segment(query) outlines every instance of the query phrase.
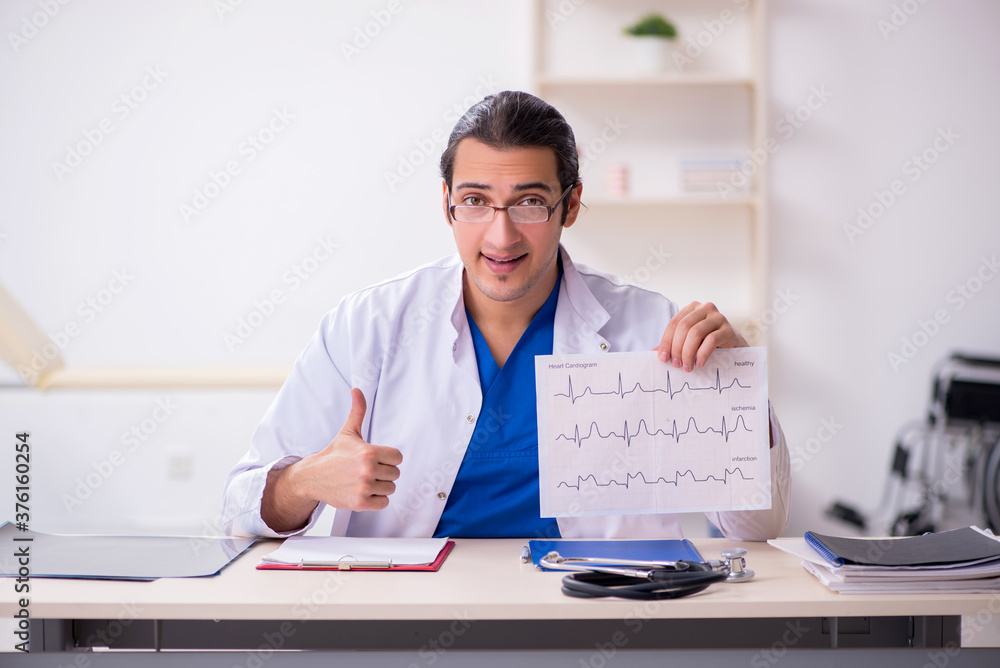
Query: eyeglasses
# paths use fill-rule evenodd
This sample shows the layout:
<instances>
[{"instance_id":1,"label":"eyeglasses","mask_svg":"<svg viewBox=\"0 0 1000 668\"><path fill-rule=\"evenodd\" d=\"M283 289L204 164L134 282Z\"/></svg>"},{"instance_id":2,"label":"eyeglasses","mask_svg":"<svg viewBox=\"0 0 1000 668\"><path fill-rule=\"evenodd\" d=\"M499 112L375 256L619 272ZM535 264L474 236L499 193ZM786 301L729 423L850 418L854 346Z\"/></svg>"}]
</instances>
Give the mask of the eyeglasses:
<instances>
[{"instance_id":1,"label":"eyeglasses","mask_svg":"<svg viewBox=\"0 0 1000 668\"><path fill-rule=\"evenodd\" d=\"M520 205L502 206L480 205L450 205L449 210L452 217L455 221L466 223L489 223L493 221L497 211L505 210L512 223L529 224L543 223L549 221L553 213L572 190L575 184L566 189L553 206L535 205ZM449 188L448 193L449 203L451 200L451 194Z\"/></svg>"}]
</instances>

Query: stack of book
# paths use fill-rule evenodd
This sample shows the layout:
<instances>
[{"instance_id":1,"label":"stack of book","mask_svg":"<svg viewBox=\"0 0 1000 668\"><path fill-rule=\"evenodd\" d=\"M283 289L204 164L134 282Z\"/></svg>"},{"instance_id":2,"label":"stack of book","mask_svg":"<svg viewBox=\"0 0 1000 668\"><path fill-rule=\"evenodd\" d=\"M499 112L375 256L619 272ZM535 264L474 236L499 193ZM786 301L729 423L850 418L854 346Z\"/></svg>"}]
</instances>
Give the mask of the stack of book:
<instances>
[{"instance_id":1,"label":"stack of book","mask_svg":"<svg viewBox=\"0 0 1000 668\"><path fill-rule=\"evenodd\" d=\"M723 156L709 157L690 157L682 158L679 163L681 191L685 193L706 193L719 194L723 192L744 194L748 192L750 179L741 173L742 161L738 156Z\"/></svg>"},{"instance_id":2,"label":"stack of book","mask_svg":"<svg viewBox=\"0 0 1000 668\"><path fill-rule=\"evenodd\" d=\"M777 548L803 558L802 566L832 591L846 594L945 593L988 593L1000 591L1000 540L990 532L976 527L966 527L958 529L912 537L871 539L835 537L806 532L804 539L776 539L768 542Z\"/></svg>"}]
</instances>

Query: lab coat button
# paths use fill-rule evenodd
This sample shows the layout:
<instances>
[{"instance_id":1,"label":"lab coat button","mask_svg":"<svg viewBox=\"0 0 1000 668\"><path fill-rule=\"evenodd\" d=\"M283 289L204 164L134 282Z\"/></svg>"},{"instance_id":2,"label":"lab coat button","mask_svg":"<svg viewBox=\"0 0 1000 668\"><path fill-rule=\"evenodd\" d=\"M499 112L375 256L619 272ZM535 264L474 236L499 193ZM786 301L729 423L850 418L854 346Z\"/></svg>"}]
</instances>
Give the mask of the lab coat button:
<instances>
[{"instance_id":1,"label":"lab coat button","mask_svg":"<svg viewBox=\"0 0 1000 668\"><path fill-rule=\"evenodd\" d=\"M446 499L447 496L445 492L441 491L437 493L437 495L439 499L443 500Z\"/></svg>"},{"instance_id":2,"label":"lab coat button","mask_svg":"<svg viewBox=\"0 0 1000 668\"><path fill-rule=\"evenodd\" d=\"M467 422L471 424L475 422L475 416L471 414L468 414L466 418Z\"/></svg>"},{"instance_id":3,"label":"lab coat button","mask_svg":"<svg viewBox=\"0 0 1000 668\"><path fill-rule=\"evenodd\" d=\"M609 344L606 342L602 342L600 345L600 349L603 351L607 351L609 348Z\"/></svg>"}]
</instances>

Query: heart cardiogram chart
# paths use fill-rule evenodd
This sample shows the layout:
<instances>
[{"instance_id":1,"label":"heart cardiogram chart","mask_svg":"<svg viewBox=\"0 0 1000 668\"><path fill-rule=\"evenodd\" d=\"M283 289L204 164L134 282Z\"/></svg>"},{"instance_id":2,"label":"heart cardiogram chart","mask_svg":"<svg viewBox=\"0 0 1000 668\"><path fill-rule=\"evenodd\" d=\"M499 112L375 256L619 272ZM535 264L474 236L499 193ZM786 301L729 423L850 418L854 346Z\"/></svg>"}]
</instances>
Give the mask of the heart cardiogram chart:
<instances>
[{"instance_id":1,"label":"heart cardiogram chart","mask_svg":"<svg viewBox=\"0 0 1000 668\"><path fill-rule=\"evenodd\" d=\"M547 517L582 515L663 513L770 508L770 472L766 356L764 347L714 350L706 366L686 372L658 360L655 352L591 355L536 356L541 515Z\"/></svg>"}]
</instances>

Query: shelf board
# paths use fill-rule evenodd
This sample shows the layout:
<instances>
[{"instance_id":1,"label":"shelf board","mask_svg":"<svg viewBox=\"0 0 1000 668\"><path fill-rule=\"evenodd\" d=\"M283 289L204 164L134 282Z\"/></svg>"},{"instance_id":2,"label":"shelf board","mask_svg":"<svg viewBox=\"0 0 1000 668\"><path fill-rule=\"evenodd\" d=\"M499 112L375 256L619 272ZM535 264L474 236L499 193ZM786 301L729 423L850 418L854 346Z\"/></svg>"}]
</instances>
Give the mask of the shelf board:
<instances>
[{"instance_id":1,"label":"shelf board","mask_svg":"<svg viewBox=\"0 0 1000 668\"><path fill-rule=\"evenodd\" d=\"M583 76L542 74L537 75L536 80L540 86L584 87L669 86L691 87L698 86L742 86L753 88L756 84L756 80L750 76L715 74L694 74L669 73L657 75L628 76L622 75Z\"/></svg>"},{"instance_id":2,"label":"shelf board","mask_svg":"<svg viewBox=\"0 0 1000 668\"><path fill-rule=\"evenodd\" d=\"M601 207L610 206L650 206L671 207L698 206L713 207L753 207L757 205L757 199L752 195L743 195L725 200L719 197L708 195L703 196L691 195L678 195L674 196L650 197L634 197L630 196L615 198L605 196L590 198L584 197L583 204L587 206Z\"/></svg>"},{"instance_id":3,"label":"shelf board","mask_svg":"<svg viewBox=\"0 0 1000 668\"><path fill-rule=\"evenodd\" d=\"M52 371L41 378L37 385L41 390L60 389L92 390L189 389L193 390L217 389L279 388L291 370L287 367L210 367L65 367Z\"/></svg>"}]
</instances>

